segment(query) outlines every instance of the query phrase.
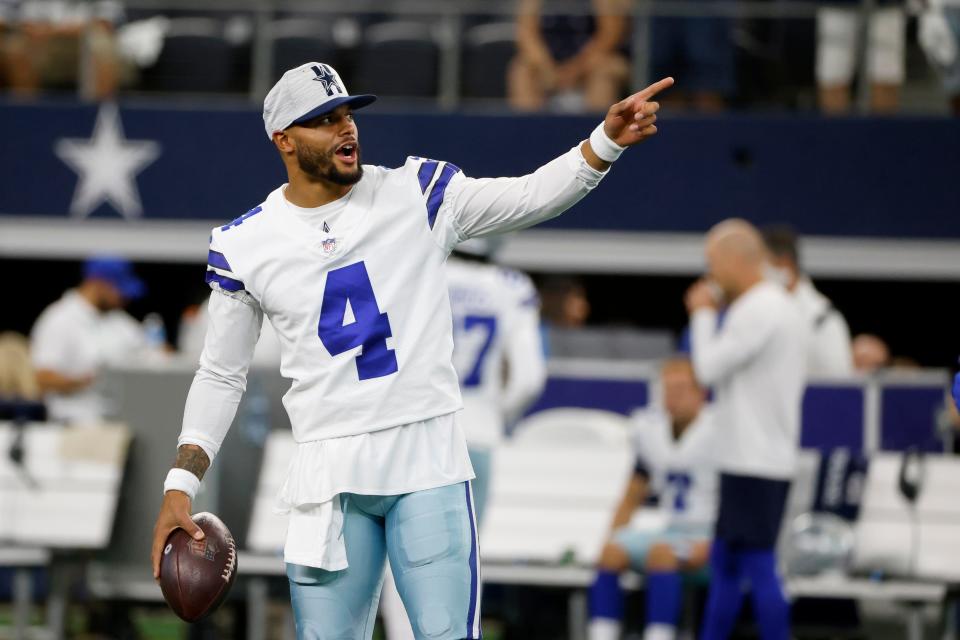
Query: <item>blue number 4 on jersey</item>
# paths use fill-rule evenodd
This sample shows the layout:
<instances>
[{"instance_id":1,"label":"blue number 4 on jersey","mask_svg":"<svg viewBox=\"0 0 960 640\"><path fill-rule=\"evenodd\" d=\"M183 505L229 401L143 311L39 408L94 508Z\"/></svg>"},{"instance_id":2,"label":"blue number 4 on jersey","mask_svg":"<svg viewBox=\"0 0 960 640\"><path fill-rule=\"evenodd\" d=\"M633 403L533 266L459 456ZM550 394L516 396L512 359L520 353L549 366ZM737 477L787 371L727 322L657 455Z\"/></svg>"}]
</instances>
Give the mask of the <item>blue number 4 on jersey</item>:
<instances>
[{"instance_id":1,"label":"blue number 4 on jersey","mask_svg":"<svg viewBox=\"0 0 960 640\"><path fill-rule=\"evenodd\" d=\"M333 357L359 347L363 349L356 359L359 380L366 380L385 376L398 372L398 365L395 352L387 348L386 339L392 336L388 315L380 311L365 265L363 261L331 271L327 275L318 327L318 335L324 346ZM348 302L355 318L352 323L345 324Z\"/></svg>"}]
</instances>

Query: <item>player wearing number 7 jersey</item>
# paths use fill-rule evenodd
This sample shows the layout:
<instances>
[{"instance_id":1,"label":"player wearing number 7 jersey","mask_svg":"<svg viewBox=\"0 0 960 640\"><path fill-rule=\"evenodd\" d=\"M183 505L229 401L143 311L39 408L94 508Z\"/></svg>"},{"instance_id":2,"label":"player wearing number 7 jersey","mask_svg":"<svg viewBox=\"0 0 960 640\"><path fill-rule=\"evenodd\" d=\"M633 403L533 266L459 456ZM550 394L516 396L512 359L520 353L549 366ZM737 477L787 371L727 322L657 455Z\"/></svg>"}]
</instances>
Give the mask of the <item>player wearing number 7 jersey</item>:
<instances>
[{"instance_id":1,"label":"player wearing number 7 jersey","mask_svg":"<svg viewBox=\"0 0 960 640\"><path fill-rule=\"evenodd\" d=\"M367 639L371 636L385 557L389 556L399 590L418 638L449 639L479 638L479 554L469 481L473 474L455 412L462 406L452 359L452 323L443 266L453 246L466 239L527 227L562 213L592 190L621 151L654 134L657 104L647 100L673 82L668 78L613 106L592 137L529 175L517 178L469 179L454 164L412 157L397 169L360 165L361 149L352 110L373 102L374 96L350 96L337 73L328 65L310 62L285 73L264 100L265 130L284 162L289 180L244 216L212 231L207 278L212 287L209 325L199 368L187 399L176 464L168 477L153 540L154 574L166 534L177 526L202 537L189 518L191 499L228 430L244 387L248 365L264 315L274 328L281 344L281 373L293 382L284 400L299 445L277 500L290 517L284 553L299 637L318 640Z\"/></svg>"},{"instance_id":2,"label":"player wearing number 7 jersey","mask_svg":"<svg viewBox=\"0 0 960 640\"><path fill-rule=\"evenodd\" d=\"M706 407L706 390L698 384L690 360L673 357L662 364L659 381L660 398L649 408L636 412L633 417L633 440L636 456L634 472L615 512L611 537L602 550L597 574L589 595L591 621L588 630L588 640L620 640L624 598L619 586L619 573L629 568L645 572L646 622L643 640L674 640L681 617L682 591L682 574L701 575L706 564L718 500L718 474L714 460L718 436L711 410ZM642 509L648 518L645 526L630 526L636 509L643 507L650 495L658 497L656 509Z\"/></svg>"}]
</instances>

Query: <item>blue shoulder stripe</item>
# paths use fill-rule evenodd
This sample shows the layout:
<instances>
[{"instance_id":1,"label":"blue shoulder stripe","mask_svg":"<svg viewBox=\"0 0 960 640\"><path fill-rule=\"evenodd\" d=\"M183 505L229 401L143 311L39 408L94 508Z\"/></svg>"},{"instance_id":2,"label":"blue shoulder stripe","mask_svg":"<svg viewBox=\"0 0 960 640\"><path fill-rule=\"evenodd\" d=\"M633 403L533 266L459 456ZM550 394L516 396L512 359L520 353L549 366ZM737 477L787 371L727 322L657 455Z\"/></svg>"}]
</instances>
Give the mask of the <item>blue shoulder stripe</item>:
<instances>
[{"instance_id":1,"label":"blue shoulder stripe","mask_svg":"<svg viewBox=\"0 0 960 640\"><path fill-rule=\"evenodd\" d=\"M430 229L433 229L438 212L443 200L446 189L452 177L461 170L455 165L446 162L440 176L435 183L428 199L427 204L428 222Z\"/></svg>"},{"instance_id":2,"label":"blue shoulder stripe","mask_svg":"<svg viewBox=\"0 0 960 640\"><path fill-rule=\"evenodd\" d=\"M222 270L233 271L225 257L222 253L210 250L208 254L208 265Z\"/></svg>"},{"instance_id":3,"label":"blue shoulder stripe","mask_svg":"<svg viewBox=\"0 0 960 640\"><path fill-rule=\"evenodd\" d=\"M214 271L208 270L206 274L205 282L209 284L215 282L224 290L234 292L240 291L245 289L244 282L218 274Z\"/></svg>"},{"instance_id":4,"label":"blue shoulder stripe","mask_svg":"<svg viewBox=\"0 0 960 640\"><path fill-rule=\"evenodd\" d=\"M433 177L438 166L438 162L430 160L423 163L418 172L418 180L421 188L421 192L425 193L426 189Z\"/></svg>"},{"instance_id":5,"label":"blue shoulder stripe","mask_svg":"<svg viewBox=\"0 0 960 640\"><path fill-rule=\"evenodd\" d=\"M225 225L221 227L221 231L226 231L233 227L239 226L241 224L246 220L256 214L262 212L262 206L258 206L250 210L240 217Z\"/></svg>"}]
</instances>

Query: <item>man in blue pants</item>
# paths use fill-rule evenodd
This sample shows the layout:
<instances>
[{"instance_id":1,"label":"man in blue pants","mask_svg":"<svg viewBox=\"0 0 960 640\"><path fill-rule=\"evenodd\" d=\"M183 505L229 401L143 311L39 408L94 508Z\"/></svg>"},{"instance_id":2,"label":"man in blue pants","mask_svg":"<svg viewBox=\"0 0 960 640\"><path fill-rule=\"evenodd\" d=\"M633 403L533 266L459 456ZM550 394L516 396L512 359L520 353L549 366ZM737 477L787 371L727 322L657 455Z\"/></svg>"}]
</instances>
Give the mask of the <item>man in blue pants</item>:
<instances>
[{"instance_id":1,"label":"man in blue pants","mask_svg":"<svg viewBox=\"0 0 960 640\"><path fill-rule=\"evenodd\" d=\"M696 282L687 293L686 304L691 316L691 356L698 379L704 386L712 386L715 394L715 418L718 435L716 455L720 471L720 499L710 560L711 582L701 640L718 640L728 638L739 614L743 583L748 581L762 640L787 640L789 636L789 608L778 576L774 551L797 458L801 398L804 386L807 333L799 309L782 286L765 279L764 243L756 229L744 220L730 219L712 228L705 244L710 279ZM727 307L722 322L718 323L717 306Z\"/></svg>"}]
</instances>

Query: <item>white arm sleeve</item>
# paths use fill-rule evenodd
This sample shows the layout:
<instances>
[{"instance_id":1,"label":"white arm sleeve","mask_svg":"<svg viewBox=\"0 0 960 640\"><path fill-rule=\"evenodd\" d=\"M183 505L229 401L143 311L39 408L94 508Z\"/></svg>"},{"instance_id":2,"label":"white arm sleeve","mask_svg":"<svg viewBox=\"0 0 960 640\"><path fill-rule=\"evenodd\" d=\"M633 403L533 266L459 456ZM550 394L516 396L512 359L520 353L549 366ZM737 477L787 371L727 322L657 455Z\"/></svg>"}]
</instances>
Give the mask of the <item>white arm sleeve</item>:
<instances>
[{"instance_id":1,"label":"white arm sleeve","mask_svg":"<svg viewBox=\"0 0 960 640\"><path fill-rule=\"evenodd\" d=\"M534 298L516 309L513 321L505 335L504 355L507 362L507 374L503 396L503 407L506 420L510 422L518 418L541 394L546 382L547 374L540 332L540 318L538 310L538 300Z\"/></svg>"},{"instance_id":2,"label":"white arm sleeve","mask_svg":"<svg viewBox=\"0 0 960 640\"><path fill-rule=\"evenodd\" d=\"M212 463L230 427L246 385L246 377L261 328L263 315L259 305L248 295L234 294L214 288L209 299L209 322L199 367L187 397L181 433L177 445L192 444L202 447Z\"/></svg>"},{"instance_id":3,"label":"white arm sleeve","mask_svg":"<svg viewBox=\"0 0 960 640\"><path fill-rule=\"evenodd\" d=\"M722 330L717 331L717 313L710 309L701 309L694 313L691 322L691 356L696 375L701 384L708 386L723 380L754 356L764 345L775 329L775 314L759 305L752 305L749 309L741 308L736 316L729 315Z\"/></svg>"},{"instance_id":4,"label":"white arm sleeve","mask_svg":"<svg viewBox=\"0 0 960 640\"><path fill-rule=\"evenodd\" d=\"M578 202L598 184L606 172L597 171L588 165L578 145L563 155L553 160L524 177L470 179L458 172L451 180L438 215L444 245L449 249L466 239L523 229L557 216Z\"/></svg>"}]
</instances>

